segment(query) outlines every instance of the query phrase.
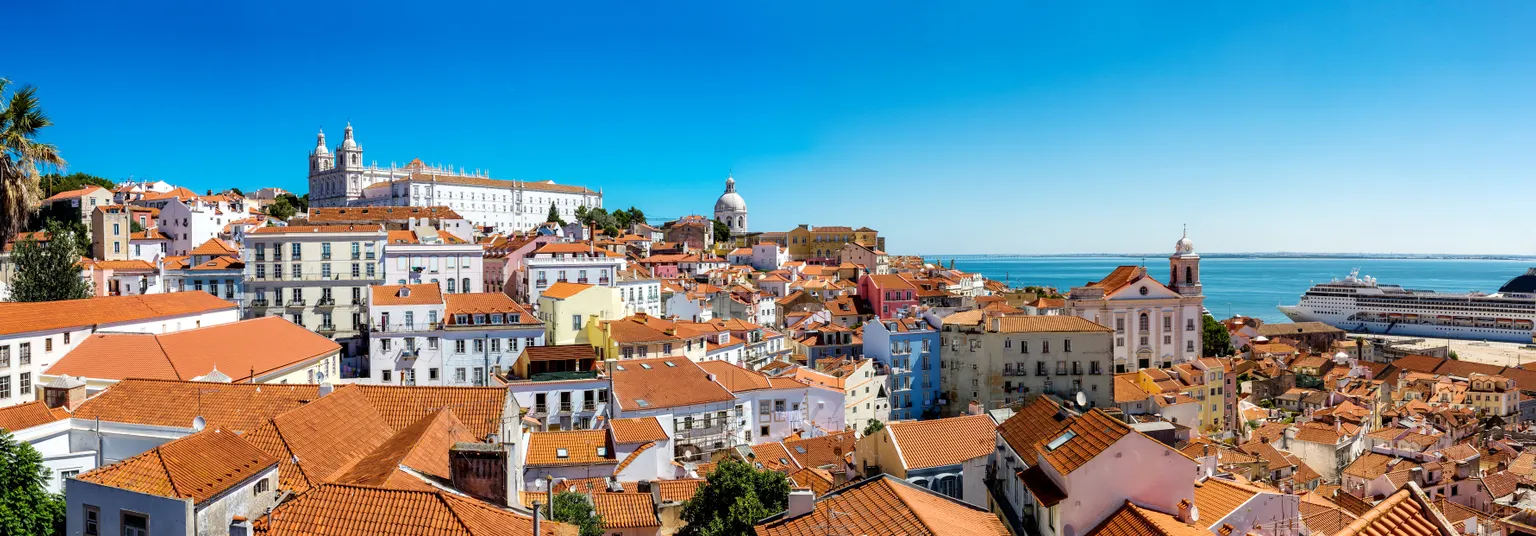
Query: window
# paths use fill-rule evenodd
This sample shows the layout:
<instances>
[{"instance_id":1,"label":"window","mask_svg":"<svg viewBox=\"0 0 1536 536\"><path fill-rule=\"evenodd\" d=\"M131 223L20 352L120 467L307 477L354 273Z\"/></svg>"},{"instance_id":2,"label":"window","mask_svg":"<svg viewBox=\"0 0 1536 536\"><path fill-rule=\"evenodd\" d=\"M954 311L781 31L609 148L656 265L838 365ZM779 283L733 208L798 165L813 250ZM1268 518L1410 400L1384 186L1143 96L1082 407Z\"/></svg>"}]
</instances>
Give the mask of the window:
<instances>
[{"instance_id":1,"label":"window","mask_svg":"<svg viewBox=\"0 0 1536 536\"><path fill-rule=\"evenodd\" d=\"M20 350L19 353L19 364L23 366L31 365L31 342L26 342L19 345ZM1 399L6 397L0 397Z\"/></svg>"},{"instance_id":2,"label":"window","mask_svg":"<svg viewBox=\"0 0 1536 536\"><path fill-rule=\"evenodd\" d=\"M466 344L464 340L454 340L455 353L465 353L466 348Z\"/></svg>"},{"instance_id":3,"label":"window","mask_svg":"<svg viewBox=\"0 0 1536 536\"><path fill-rule=\"evenodd\" d=\"M475 382L479 386L485 377L484 368L482 367L473 367L473 373L476 379Z\"/></svg>"},{"instance_id":4,"label":"window","mask_svg":"<svg viewBox=\"0 0 1536 536\"><path fill-rule=\"evenodd\" d=\"M122 531L122 536L148 536L149 519L148 515L125 511L121 511L120 515Z\"/></svg>"},{"instance_id":5,"label":"window","mask_svg":"<svg viewBox=\"0 0 1536 536\"><path fill-rule=\"evenodd\" d=\"M32 392L31 377L31 372L25 372L20 374L19 379L19 395L27 395Z\"/></svg>"},{"instance_id":6,"label":"window","mask_svg":"<svg viewBox=\"0 0 1536 536\"><path fill-rule=\"evenodd\" d=\"M490 352L501 352L501 339L490 339Z\"/></svg>"},{"instance_id":7,"label":"window","mask_svg":"<svg viewBox=\"0 0 1536 536\"><path fill-rule=\"evenodd\" d=\"M253 488L253 495L259 495L268 491L270 486L270 481L267 479L261 479L256 482Z\"/></svg>"},{"instance_id":8,"label":"window","mask_svg":"<svg viewBox=\"0 0 1536 536\"><path fill-rule=\"evenodd\" d=\"M1125 331L1124 318L1116 318L1116 332L1122 333Z\"/></svg>"},{"instance_id":9,"label":"window","mask_svg":"<svg viewBox=\"0 0 1536 536\"><path fill-rule=\"evenodd\" d=\"M1189 352L1193 352L1195 351L1194 342L1195 341L1186 341L1186 351Z\"/></svg>"},{"instance_id":10,"label":"window","mask_svg":"<svg viewBox=\"0 0 1536 536\"><path fill-rule=\"evenodd\" d=\"M1037 362L1036 373L1037 376L1047 376L1047 364L1043 361L1039 361L1041 362Z\"/></svg>"},{"instance_id":11,"label":"window","mask_svg":"<svg viewBox=\"0 0 1536 536\"><path fill-rule=\"evenodd\" d=\"M44 339L44 346L45 352L52 352L53 348L52 338L51 336Z\"/></svg>"},{"instance_id":12,"label":"window","mask_svg":"<svg viewBox=\"0 0 1536 536\"><path fill-rule=\"evenodd\" d=\"M1050 353L1050 348L1048 339L1041 341L1041 353L1047 354Z\"/></svg>"},{"instance_id":13,"label":"window","mask_svg":"<svg viewBox=\"0 0 1536 536\"><path fill-rule=\"evenodd\" d=\"M1194 324L1194 319L1186 319L1186 331L1195 331Z\"/></svg>"},{"instance_id":14,"label":"window","mask_svg":"<svg viewBox=\"0 0 1536 536\"><path fill-rule=\"evenodd\" d=\"M1056 368L1056 375L1067 375L1067 361L1057 361Z\"/></svg>"},{"instance_id":15,"label":"window","mask_svg":"<svg viewBox=\"0 0 1536 536\"><path fill-rule=\"evenodd\" d=\"M0 346L0 368L10 368L10 348L9 344L4 346Z\"/></svg>"},{"instance_id":16,"label":"window","mask_svg":"<svg viewBox=\"0 0 1536 536\"><path fill-rule=\"evenodd\" d=\"M1071 339L1064 339L1063 344L1063 352L1072 352L1071 343Z\"/></svg>"},{"instance_id":17,"label":"window","mask_svg":"<svg viewBox=\"0 0 1536 536\"><path fill-rule=\"evenodd\" d=\"M576 315L572 315L572 325L573 329L577 330L581 330L581 326L582 316L578 314Z\"/></svg>"},{"instance_id":18,"label":"window","mask_svg":"<svg viewBox=\"0 0 1536 536\"><path fill-rule=\"evenodd\" d=\"M1146 313L1142 313L1139 315L1138 330L1144 332L1150 330L1149 315Z\"/></svg>"},{"instance_id":19,"label":"window","mask_svg":"<svg viewBox=\"0 0 1536 536\"><path fill-rule=\"evenodd\" d=\"M474 339L474 353L483 353L485 350L484 339Z\"/></svg>"},{"instance_id":20,"label":"window","mask_svg":"<svg viewBox=\"0 0 1536 536\"><path fill-rule=\"evenodd\" d=\"M100 532L99 528L100 516L98 507L91 505L84 505L83 520L84 534L88 536L99 536Z\"/></svg>"},{"instance_id":21,"label":"window","mask_svg":"<svg viewBox=\"0 0 1536 536\"><path fill-rule=\"evenodd\" d=\"M392 381L392 371L387 369L381 370L381 377L383 382L388 383Z\"/></svg>"},{"instance_id":22,"label":"window","mask_svg":"<svg viewBox=\"0 0 1536 536\"><path fill-rule=\"evenodd\" d=\"M447 293L455 293L455 280L451 278L447 280Z\"/></svg>"},{"instance_id":23,"label":"window","mask_svg":"<svg viewBox=\"0 0 1536 536\"><path fill-rule=\"evenodd\" d=\"M438 349L438 337L427 337L428 344L428 348L434 350Z\"/></svg>"},{"instance_id":24,"label":"window","mask_svg":"<svg viewBox=\"0 0 1536 536\"><path fill-rule=\"evenodd\" d=\"M291 244L291 260L301 260L301 243L296 242Z\"/></svg>"},{"instance_id":25,"label":"window","mask_svg":"<svg viewBox=\"0 0 1536 536\"><path fill-rule=\"evenodd\" d=\"M1164 314L1162 326L1165 333L1171 331L1172 321L1172 316Z\"/></svg>"},{"instance_id":26,"label":"window","mask_svg":"<svg viewBox=\"0 0 1536 536\"><path fill-rule=\"evenodd\" d=\"M455 371L455 381L459 383L464 383L467 381L466 368L462 367L458 367ZM536 407L538 411L543 411L544 402L543 398L544 394L538 394L536 402Z\"/></svg>"},{"instance_id":27,"label":"window","mask_svg":"<svg viewBox=\"0 0 1536 536\"><path fill-rule=\"evenodd\" d=\"M385 338L381 339L380 338L381 348L384 352L390 350L391 344L391 339Z\"/></svg>"}]
</instances>

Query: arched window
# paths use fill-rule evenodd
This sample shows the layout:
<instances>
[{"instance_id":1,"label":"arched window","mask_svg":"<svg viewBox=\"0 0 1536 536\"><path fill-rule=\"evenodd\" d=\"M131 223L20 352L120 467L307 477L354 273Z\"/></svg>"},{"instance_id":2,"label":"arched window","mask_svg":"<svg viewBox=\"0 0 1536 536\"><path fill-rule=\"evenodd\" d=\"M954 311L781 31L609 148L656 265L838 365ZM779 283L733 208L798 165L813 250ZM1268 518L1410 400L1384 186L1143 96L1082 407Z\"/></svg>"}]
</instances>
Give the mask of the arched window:
<instances>
[{"instance_id":1,"label":"arched window","mask_svg":"<svg viewBox=\"0 0 1536 536\"><path fill-rule=\"evenodd\" d=\"M1149 315L1146 313L1141 313L1139 319L1139 330L1144 331L1149 331Z\"/></svg>"},{"instance_id":2,"label":"arched window","mask_svg":"<svg viewBox=\"0 0 1536 536\"><path fill-rule=\"evenodd\" d=\"M1194 279L1192 275L1192 266L1185 266L1185 275L1184 279L1186 284L1193 283Z\"/></svg>"},{"instance_id":3,"label":"arched window","mask_svg":"<svg viewBox=\"0 0 1536 536\"><path fill-rule=\"evenodd\" d=\"M468 293L470 290L470 278L462 278L461 292Z\"/></svg>"}]
</instances>

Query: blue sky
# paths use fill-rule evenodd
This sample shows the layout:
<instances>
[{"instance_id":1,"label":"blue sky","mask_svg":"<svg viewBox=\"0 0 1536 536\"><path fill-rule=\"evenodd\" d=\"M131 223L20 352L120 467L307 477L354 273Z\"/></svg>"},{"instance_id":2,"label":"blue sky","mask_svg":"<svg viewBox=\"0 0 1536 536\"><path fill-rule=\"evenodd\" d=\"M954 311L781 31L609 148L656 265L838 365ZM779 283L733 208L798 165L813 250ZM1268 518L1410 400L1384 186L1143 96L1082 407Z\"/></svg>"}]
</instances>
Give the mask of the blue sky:
<instances>
[{"instance_id":1,"label":"blue sky","mask_svg":"<svg viewBox=\"0 0 1536 536\"><path fill-rule=\"evenodd\" d=\"M307 155L321 126L334 146L349 119L369 161L405 163L413 158L491 171L493 176L603 187L609 207L637 205L654 217L707 213L733 170L757 230L786 230L796 224L871 226L883 232L893 253L1159 252L1171 248L1185 222L1201 251L1435 252L1536 254L1536 229L1527 215L1536 191L1536 3L1518 2L1071 3L1067 6L1017 2L540 2L468 4L404 2L91 3L62 0L13 6L12 40L30 44L0 64L0 76L36 87L56 125L46 133L78 172L165 180L199 190L272 185L304 191Z\"/></svg>"}]
</instances>

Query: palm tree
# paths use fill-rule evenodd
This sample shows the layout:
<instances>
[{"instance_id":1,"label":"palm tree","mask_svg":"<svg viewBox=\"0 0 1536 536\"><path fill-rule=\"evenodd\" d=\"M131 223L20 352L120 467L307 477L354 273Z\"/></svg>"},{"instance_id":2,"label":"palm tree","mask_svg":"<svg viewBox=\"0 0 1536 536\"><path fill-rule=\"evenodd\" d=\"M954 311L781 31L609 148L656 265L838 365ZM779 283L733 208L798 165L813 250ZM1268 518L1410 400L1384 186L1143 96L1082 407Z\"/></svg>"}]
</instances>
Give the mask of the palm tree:
<instances>
[{"instance_id":1,"label":"palm tree","mask_svg":"<svg viewBox=\"0 0 1536 536\"><path fill-rule=\"evenodd\" d=\"M67 164L59 155L57 148L51 144L42 143L35 140L40 130L52 124L39 107L34 87L28 86L13 92L8 103L0 99L0 240L8 240L23 228L26 219L39 202L39 166L48 166L61 169ZM0 77L0 96L11 82Z\"/></svg>"}]
</instances>

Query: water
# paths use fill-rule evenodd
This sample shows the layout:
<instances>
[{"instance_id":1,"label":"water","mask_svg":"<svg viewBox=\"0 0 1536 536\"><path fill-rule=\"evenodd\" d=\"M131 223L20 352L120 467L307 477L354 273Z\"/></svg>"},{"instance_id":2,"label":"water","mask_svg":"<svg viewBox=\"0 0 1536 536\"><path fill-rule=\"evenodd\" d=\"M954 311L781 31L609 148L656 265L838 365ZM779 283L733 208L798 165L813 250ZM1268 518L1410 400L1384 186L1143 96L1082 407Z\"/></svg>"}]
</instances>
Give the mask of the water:
<instances>
[{"instance_id":1,"label":"water","mask_svg":"<svg viewBox=\"0 0 1536 536\"><path fill-rule=\"evenodd\" d=\"M1407 288L1455 292L1474 290L1494 292L1507 281L1536 265L1536 260L1392 259L1354 258L1210 257L1201 260L1201 280L1206 298L1205 305L1218 319L1236 314L1255 317L1268 322L1288 321L1275 306L1296 304L1301 294L1314 283L1345 277L1353 268L1360 268L1360 274L1376 277L1380 283L1401 285ZM958 258L954 268L1020 287L1027 285L1053 286L1065 294L1069 288L1100 279L1118 265L1142 265L1142 257L1006 257ZM1145 258L1148 274L1165 284L1168 280L1168 262L1166 258Z\"/></svg>"}]
</instances>

